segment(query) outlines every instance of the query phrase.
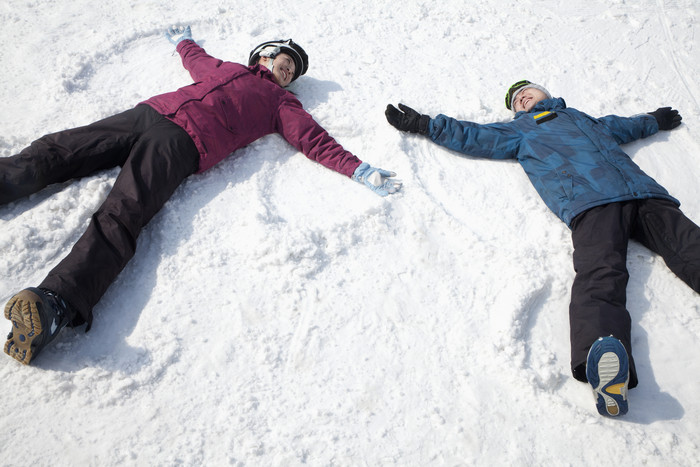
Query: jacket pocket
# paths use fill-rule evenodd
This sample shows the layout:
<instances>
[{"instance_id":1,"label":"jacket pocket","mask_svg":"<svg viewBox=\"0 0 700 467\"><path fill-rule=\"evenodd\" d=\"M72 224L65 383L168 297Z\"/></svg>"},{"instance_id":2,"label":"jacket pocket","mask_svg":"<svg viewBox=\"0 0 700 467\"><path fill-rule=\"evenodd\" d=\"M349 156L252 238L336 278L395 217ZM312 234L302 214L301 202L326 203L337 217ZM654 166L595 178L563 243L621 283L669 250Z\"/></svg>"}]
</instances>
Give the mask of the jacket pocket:
<instances>
[{"instance_id":1,"label":"jacket pocket","mask_svg":"<svg viewBox=\"0 0 700 467\"><path fill-rule=\"evenodd\" d=\"M564 193L569 200L574 199L574 189L573 174L568 170L564 169L558 171L557 174Z\"/></svg>"}]
</instances>

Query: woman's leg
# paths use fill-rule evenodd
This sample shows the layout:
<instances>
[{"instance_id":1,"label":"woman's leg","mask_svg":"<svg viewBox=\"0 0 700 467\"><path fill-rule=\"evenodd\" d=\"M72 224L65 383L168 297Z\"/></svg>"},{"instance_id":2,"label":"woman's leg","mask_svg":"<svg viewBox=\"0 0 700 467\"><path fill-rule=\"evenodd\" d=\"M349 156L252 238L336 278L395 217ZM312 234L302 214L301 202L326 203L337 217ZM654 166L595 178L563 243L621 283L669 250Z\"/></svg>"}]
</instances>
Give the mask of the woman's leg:
<instances>
[{"instance_id":1,"label":"woman's leg","mask_svg":"<svg viewBox=\"0 0 700 467\"><path fill-rule=\"evenodd\" d=\"M89 175L97 171L122 165L139 134L150 125L154 115L160 116L148 106L142 105L135 108L85 126L46 135L35 141L29 146L16 155L0 159L0 204L5 204L38 191L51 184Z\"/></svg>"},{"instance_id":2,"label":"woman's leg","mask_svg":"<svg viewBox=\"0 0 700 467\"><path fill-rule=\"evenodd\" d=\"M48 275L39 287L49 289L56 292L75 308L79 315L75 324L82 322L91 322L93 308L134 254L138 237L142 229L161 208L184 179L197 170L199 158L198 150L187 133L178 126L159 115L158 120L135 142L114 185L103 204L93 216L86 231L74 246L72 250Z\"/></svg>"}]
</instances>

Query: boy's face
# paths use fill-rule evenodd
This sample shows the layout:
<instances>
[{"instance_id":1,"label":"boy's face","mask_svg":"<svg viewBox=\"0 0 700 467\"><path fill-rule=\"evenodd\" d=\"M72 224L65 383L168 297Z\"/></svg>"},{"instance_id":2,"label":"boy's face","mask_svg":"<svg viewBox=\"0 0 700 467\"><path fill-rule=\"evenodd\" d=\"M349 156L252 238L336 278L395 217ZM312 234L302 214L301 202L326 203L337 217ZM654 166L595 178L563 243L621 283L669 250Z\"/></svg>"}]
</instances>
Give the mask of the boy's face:
<instances>
[{"instance_id":1,"label":"boy's face","mask_svg":"<svg viewBox=\"0 0 700 467\"><path fill-rule=\"evenodd\" d=\"M539 102L547 98L546 94L538 89L534 88L527 88L517 93L517 94L512 106L515 112L524 111L529 111Z\"/></svg>"}]
</instances>

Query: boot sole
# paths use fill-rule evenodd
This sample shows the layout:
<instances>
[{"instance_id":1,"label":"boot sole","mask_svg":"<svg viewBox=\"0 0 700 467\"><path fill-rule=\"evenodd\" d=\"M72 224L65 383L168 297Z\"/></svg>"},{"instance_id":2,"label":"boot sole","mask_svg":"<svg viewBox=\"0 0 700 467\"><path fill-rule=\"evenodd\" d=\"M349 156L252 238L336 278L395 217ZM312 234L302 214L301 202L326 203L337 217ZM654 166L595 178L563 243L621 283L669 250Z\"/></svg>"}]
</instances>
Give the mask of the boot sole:
<instances>
[{"instance_id":1,"label":"boot sole","mask_svg":"<svg viewBox=\"0 0 700 467\"><path fill-rule=\"evenodd\" d=\"M5 307L4 313L6 318L12 322L12 330L6 341L4 348L5 353L22 363L26 365L29 364L35 354L36 342L42 335L43 328L40 317L40 313L37 305L42 302L41 297L30 289L25 289L14 296L9 300Z\"/></svg>"}]
</instances>

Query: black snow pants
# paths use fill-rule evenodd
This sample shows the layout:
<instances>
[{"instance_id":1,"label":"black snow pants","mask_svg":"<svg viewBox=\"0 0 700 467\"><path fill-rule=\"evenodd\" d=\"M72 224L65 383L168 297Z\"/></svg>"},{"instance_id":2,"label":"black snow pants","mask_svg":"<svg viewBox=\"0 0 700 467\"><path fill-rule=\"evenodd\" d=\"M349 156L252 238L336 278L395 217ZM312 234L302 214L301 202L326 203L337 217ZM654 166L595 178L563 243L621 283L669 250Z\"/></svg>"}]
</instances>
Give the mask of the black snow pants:
<instances>
[{"instance_id":1,"label":"black snow pants","mask_svg":"<svg viewBox=\"0 0 700 467\"><path fill-rule=\"evenodd\" d=\"M589 348L598 337L612 335L622 341L630 358L630 387L637 386L638 380L631 345L631 319L626 307L626 288L629 276L626 263L629 238L635 240L662 257L670 270L700 294L700 228L685 216L673 202L661 198L612 203L593 208L577 216L571 224L574 253L573 257L576 274L572 288L570 311L571 367L574 377L586 383L585 365Z\"/></svg>"},{"instance_id":2,"label":"black snow pants","mask_svg":"<svg viewBox=\"0 0 700 467\"><path fill-rule=\"evenodd\" d=\"M93 308L134 254L138 237L142 229L160 209L186 177L198 170L199 153L189 135L181 128L165 118L147 105L140 105L135 108L89 125L43 136L17 155L0 159L0 204L4 204L40 190L50 184L86 176L100 170L121 166L121 170L105 201L93 215L87 229L64 259L51 270L39 287L50 289L61 295L78 312L72 324L91 323Z\"/></svg>"}]
</instances>

